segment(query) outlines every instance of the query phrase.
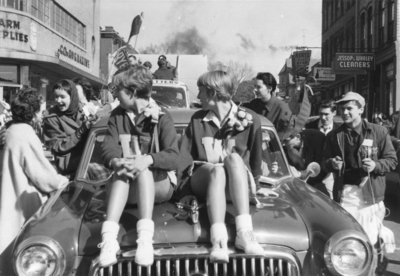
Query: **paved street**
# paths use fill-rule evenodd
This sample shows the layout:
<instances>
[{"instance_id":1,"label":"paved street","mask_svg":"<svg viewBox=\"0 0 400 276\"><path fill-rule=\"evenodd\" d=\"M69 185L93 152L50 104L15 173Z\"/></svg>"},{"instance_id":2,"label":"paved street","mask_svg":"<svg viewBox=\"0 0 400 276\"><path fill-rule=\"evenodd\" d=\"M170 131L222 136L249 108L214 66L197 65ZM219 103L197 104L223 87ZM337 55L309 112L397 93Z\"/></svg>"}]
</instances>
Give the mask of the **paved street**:
<instances>
[{"instance_id":1,"label":"paved street","mask_svg":"<svg viewBox=\"0 0 400 276\"><path fill-rule=\"evenodd\" d=\"M389 262L386 274L384 275L392 276L396 275L400 275L400 181L399 176L392 174L387 176L387 180L388 186L387 186L385 203L390 212L386 218L384 224L391 229L395 233L396 245L396 251L393 253L388 255Z\"/></svg>"}]
</instances>

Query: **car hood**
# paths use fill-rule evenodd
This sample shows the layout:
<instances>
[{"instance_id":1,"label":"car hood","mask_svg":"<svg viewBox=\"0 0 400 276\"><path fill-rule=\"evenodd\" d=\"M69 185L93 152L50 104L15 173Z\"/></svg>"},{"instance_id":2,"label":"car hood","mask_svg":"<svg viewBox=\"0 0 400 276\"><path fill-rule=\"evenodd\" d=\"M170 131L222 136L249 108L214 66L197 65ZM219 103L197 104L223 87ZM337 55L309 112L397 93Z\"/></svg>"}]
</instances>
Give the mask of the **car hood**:
<instances>
[{"instance_id":1,"label":"car hood","mask_svg":"<svg viewBox=\"0 0 400 276\"><path fill-rule=\"evenodd\" d=\"M286 246L297 251L306 250L309 248L309 236L307 228L303 220L303 216L299 212L288 200L288 196L281 196L277 197L267 197L259 198L260 204L251 206L250 211L252 217L254 230L258 241L263 244L277 245ZM174 201L155 205L153 213L153 218L155 225L154 244L166 246L170 244L191 243L209 243L210 239L209 229L210 229L205 203L199 202L198 217L198 222L194 223L190 216L190 211L185 208L178 208ZM79 239L79 244L83 245L79 250L84 255L93 253L98 251L97 245L101 240L101 224L105 209L103 195L99 194L93 198L84 216ZM128 205L125 209L120 221L121 228L119 235L120 245L127 248L136 246L137 235L135 226L138 219L137 207L133 205ZM235 238L235 212L232 204L228 203L225 221L228 229L229 241L233 243Z\"/></svg>"}]
</instances>

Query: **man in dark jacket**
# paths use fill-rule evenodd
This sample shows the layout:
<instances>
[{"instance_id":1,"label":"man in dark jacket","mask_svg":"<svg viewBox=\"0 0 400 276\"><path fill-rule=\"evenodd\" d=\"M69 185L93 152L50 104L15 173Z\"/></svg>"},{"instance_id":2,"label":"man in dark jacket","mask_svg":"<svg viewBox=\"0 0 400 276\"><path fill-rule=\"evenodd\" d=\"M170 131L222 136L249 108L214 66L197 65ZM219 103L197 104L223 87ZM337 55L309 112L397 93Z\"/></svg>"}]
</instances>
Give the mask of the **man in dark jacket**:
<instances>
[{"instance_id":1,"label":"man in dark jacket","mask_svg":"<svg viewBox=\"0 0 400 276\"><path fill-rule=\"evenodd\" d=\"M325 135L326 135L333 130L339 127L342 123L335 122L334 118L336 115L336 108L337 110L336 104L334 100L324 100L319 107L319 118L311 121L307 122L305 126L306 129L312 129L316 130ZM321 173L319 179L317 180L321 180L321 183L316 183L322 190L325 193L331 197L329 198L333 198L333 183L334 181L332 173ZM321 155L319 152L319 156Z\"/></svg>"},{"instance_id":2,"label":"man in dark jacket","mask_svg":"<svg viewBox=\"0 0 400 276\"><path fill-rule=\"evenodd\" d=\"M360 94L353 92L347 92L344 97L336 102L341 109L344 123L338 128L329 133L326 139L325 147L323 153L324 166L326 170L334 173L335 179L333 194L334 200L340 203L341 206L354 216L364 229L373 245L378 242L378 235L381 236L383 230L391 230L385 228L382 224L385 213L385 207L383 201L386 187L385 178L385 174L395 169L397 164L396 154L392 144L391 139L386 128L363 120L361 116L364 110L365 100Z\"/></svg>"}]
</instances>

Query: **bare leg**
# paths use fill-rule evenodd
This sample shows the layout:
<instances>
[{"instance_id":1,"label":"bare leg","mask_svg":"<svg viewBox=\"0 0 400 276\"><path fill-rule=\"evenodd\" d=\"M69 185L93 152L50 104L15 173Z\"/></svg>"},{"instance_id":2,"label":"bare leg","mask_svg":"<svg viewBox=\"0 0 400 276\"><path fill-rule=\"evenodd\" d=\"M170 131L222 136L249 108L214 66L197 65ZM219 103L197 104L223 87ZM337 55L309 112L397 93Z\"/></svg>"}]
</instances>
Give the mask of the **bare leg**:
<instances>
[{"instance_id":1,"label":"bare leg","mask_svg":"<svg viewBox=\"0 0 400 276\"><path fill-rule=\"evenodd\" d=\"M151 219L153 211L155 194L155 186L153 176L150 170L147 169L140 173L140 174L137 178L134 184L138 185L137 186L137 201L139 213L139 217L142 219Z\"/></svg>"},{"instance_id":2,"label":"bare leg","mask_svg":"<svg viewBox=\"0 0 400 276\"><path fill-rule=\"evenodd\" d=\"M115 177L111 184L110 191L108 198L107 207L107 219L105 220L113 221L118 223L125 207L128 197L130 185L127 179L117 178Z\"/></svg>"},{"instance_id":3,"label":"bare leg","mask_svg":"<svg viewBox=\"0 0 400 276\"><path fill-rule=\"evenodd\" d=\"M210 224L217 223L224 223L226 208L226 198L225 194L226 180L225 171L223 167L209 164L210 165L206 164L197 169L194 173L191 178L191 186L194 193L199 196L204 198L205 196L207 199L207 208L210 221Z\"/></svg>"},{"instance_id":4,"label":"bare leg","mask_svg":"<svg viewBox=\"0 0 400 276\"><path fill-rule=\"evenodd\" d=\"M248 178L247 173L244 162L238 154L234 153L225 158L224 163L228 176L229 184L229 190L232 202L234 205L239 215L244 214L249 214L249 197Z\"/></svg>"},{"instance_id":5,"label":"bare leg","mask_svg":"<svg viewBox=\"0 0 400 276\"><path fill-rule=\"evenodd\" d=\"M226 209L226 197L225 193L226 183L226 178L224 166L208 164L197 169L193 175L192 174L191 183L192 189L196 195L207 197L207 209L211 227L210 232L212 247L210 253L210 262L229 262L229 253L227 247L228 236L226 226L224 222Z\"/></svg>"}]
</instances>

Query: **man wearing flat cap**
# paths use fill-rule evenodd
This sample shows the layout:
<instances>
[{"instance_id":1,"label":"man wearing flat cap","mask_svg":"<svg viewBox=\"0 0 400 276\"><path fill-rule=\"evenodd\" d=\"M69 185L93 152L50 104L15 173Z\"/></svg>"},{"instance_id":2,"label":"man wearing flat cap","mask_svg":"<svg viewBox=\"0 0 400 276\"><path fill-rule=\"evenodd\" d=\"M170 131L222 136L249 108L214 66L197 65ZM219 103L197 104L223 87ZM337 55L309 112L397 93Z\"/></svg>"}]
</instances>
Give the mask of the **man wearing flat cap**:
<instances>
[{"instance_id":1,"label":"man wearing flat cap","mask_svg":"<svg viewBox=\"0 0 400 276\"><path fill-rule=\"evenodd\" d=\"M365 105L365 98L355 92L347 92L337 103L344 123L339 127L328 134L323 154L323 166L326 171L333 172L335 179L333 190L333 198L359 222L367 234L372 245L377 245L379 235L387 243L392 242L395 237L387 234L390 230L382 225L383 219L385 214L384 197L386 185L385 174L395 169L398 161L388 132L385 127L367 122L362 117Z\"/></svg>"}]
</instances>

